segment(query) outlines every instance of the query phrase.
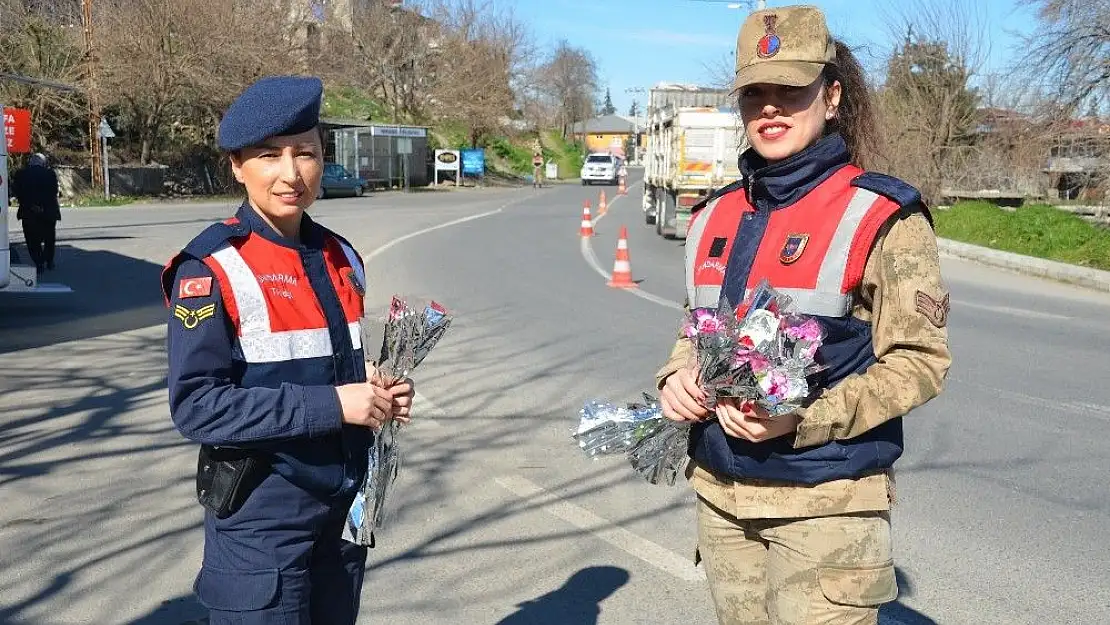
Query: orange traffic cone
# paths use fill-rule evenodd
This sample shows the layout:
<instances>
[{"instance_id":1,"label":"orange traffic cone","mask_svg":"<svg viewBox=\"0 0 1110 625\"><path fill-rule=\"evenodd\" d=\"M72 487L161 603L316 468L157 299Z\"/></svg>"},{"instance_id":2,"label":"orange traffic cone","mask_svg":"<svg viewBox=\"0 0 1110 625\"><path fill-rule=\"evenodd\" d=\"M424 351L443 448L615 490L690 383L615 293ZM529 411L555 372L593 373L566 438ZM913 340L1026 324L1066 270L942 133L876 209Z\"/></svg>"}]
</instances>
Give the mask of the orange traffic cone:
<instances>
[{"instance_id":1,"label":"orange traffic cone","mask_svg":"<svg viewBox=\"0 0 1110 625\"><path fill-rule=\"evenodd\" d=\"M626 195L627 191L625 177L623 176L619 177L618 191L618 195Z\"/></svg>"},{"instance_id":2,"label":"orange traffic cone","mask_svg":"<svg viewBox=\"0 0 1110 625\"><path fill-rule=\"evenodd\" d=\"M637 288L632 279L627 240L627 228L622 226L618 240L613 272L610 280L608 286L616 288Z\"/></svg>"},{"instance_id":3,"label":"orange traffic cone","mask_svg":"<svg viewBox=\"0 0 1110 625\"><path fill-rule=\"evenodd\" d=\"M585 201L584 203L580 229L580 237L592 237L594 233L592 225L592 221L590 211L590 205L588 201Z\"/></svg>"},{"instance_id":4,"label":"orange traffic cone","mask_svg":"<svg viewBox=\"0 0 1110 625\"><path fill-rule=\"evenodd\" d=\"M604 216L607 212L607 206L606 195L603 189L600 193L599 204L599 217Z\"/></svg>"}]
</instances>

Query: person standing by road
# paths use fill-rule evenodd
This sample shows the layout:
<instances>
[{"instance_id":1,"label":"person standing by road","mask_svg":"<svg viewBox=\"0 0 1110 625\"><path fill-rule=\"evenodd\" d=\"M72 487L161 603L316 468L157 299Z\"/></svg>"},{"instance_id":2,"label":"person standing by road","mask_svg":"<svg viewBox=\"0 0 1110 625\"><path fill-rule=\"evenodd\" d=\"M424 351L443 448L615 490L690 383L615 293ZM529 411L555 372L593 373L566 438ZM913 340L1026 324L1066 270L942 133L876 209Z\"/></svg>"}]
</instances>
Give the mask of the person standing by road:
<instances>
[{"instance_id":1,"label":"person standing by road","mask_svg":"<svg viewBox=\"0 0 1110 625\"><path fill-rule=\"evenodd\" d=\"M61 218L58 196L59 188L56 172L49 166L46 156L41 153L35 153L29 159L28 164L13 175L11 182L13 192L19 204L16 217L21 221L25 241L30 258L40 273L55 268L55 255L56 227Z\"/></svg>"},{"instance_id":2,"label":"person standing by road","mask_svg":"<svg viewBox=\"0 0 1110 625\"><path fill-rule=\"evenodd\" d=\"M538 151L534 153L532 160L533 170L533 188L541 188L542 186L543 167L544 163L542 153Z\"/></svg>"},{"instance_id":3,"label":"person standing by road","mask_svg":"<svg viewBox=\"0 0 1110 625\"><path fill-rule=\"evenodd\" d=\"M365 364L360 328L366 284L363 262L348 241L313 221L306 213L317 194L323 169L323 143L318 123L323 83L314 77L266 77L251 85L233 102L219 125L218 140L247 196L234 218L209 226L168 263L162 275L162 290L170 309L168 336L168 387L172 421L184 437L201 444L197 480L198 498L205 508L204 560L193 587L200 602L210 610L210 624L354 625L358 612L367 549L341 539L345 518L367 469L367 452L375 431L393 419L408 421L414 388L408 379L386 388Z\"/></svg>"},{"instance_id":4,"label":"person standing by road","mask_svg":"<svg viewBox=\"0 0 1110 625\"><path fill-rule=\"evenodd\" d=\"M689 308L716 307L721 297L736 307L762 279L791 297L799 312L815 316L826 335L817 360L828 367L816 377L817 397L798 413L774 420L750 403L723 397L711 413L697 384L691 341L680 338L657 378L664 415L675 421L692 422L688 478L697 494L698 547L721 624L877 623L878 606L897 597L890 528L894 464L903 450L902 417L940 393L951 362L946 326L950 300L940 272L937 244L928 211L916 189L898 179L861 169L874 154L875 126L863 70L847 46L829 36L824 15L814 6L791 6L752 12L738 34L735 87L750 148L741 155L742 180L705 199L695 215L686 242L686 288Z\"/></svg>"}]
</instances>

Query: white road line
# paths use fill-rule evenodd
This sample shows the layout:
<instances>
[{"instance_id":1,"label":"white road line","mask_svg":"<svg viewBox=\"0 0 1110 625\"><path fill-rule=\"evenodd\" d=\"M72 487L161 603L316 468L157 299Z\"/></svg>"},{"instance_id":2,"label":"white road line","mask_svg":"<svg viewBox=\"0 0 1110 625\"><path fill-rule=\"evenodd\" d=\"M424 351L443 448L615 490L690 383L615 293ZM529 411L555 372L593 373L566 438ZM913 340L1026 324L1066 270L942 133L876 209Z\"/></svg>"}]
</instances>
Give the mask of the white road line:
<instances>
[{"instance_id":1,"label":"white road line","mask_svg":"<svg viewBox=\"0 0 1110 625\"><path fill-rule=\"evenodd\" d=\"M704 582L704 575L697 570L691 557L685 558L655 543L624 529L580 506L561 500L534 483L520 476L509 475L494 478L499 485L521 498L535 501L548 513L580 529L588 531L598 538L678 579L688 582Z\"/></svg>"},{"instance_id":2,"label":"white road line","mask_svg":"<svg viewBox=\"0 0 1110 625\"><path fill-rule=\"evenodd\" d=\"M600 275L607 281L611 279L611 273L604 270L592 249L592 238L580 238L580 251L585 261ZM682 311L683 307L681 303L643 291L637 287L632 289L622 289L633 295L662 306ZM610 207L625 196L618 195L609 203ZM609 213L593 218L594 226ZM638 182L627 188L628 190L642 183Z\"/></svg>"},{"instance_id":3,"label":"white road line","mask_svg":"<svg viewBox=\"0 0 1110 625\"><path fill-rule=\"evenodd\" d=\"M953 303L958 307L964 307L1024 317L1057 320L1067 320L1073 317L1058 314L1041 312L1027 309L981 304L964 301L958 301Z\"/></svg>"},{"instance_id":4,"label":"white road line","mask_svg":"<svg viewBox=\"0 0 1110 625\"><path fill-rule=\"evenodd\" d=\"M380 246L369 253L364 257L364 261L368 261L398 244L407 240L438 230L452 226L487 217L500 213L512 202L493 210L460 218L434 226L415 231L399 237L388 242Z\"/></svg>"}]
</instances>

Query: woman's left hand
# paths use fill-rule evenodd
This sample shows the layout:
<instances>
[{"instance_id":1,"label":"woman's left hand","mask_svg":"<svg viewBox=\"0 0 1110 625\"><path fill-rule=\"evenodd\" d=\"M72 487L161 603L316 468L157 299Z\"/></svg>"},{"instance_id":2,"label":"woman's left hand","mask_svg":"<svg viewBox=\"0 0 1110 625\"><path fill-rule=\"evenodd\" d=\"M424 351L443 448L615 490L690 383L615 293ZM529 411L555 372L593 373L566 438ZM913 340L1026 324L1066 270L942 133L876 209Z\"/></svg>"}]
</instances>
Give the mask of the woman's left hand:
<instances>
[{"instance_id":1,"label":"woman's left hand","mask_svg":"<svg viewBox=\"0 0 1110 625\"><path fill-rule=\"evenodd\" d=\"M775 418L771 417L768 412L750 401L731 398L719 398L715 412L726 435L758 443L796 432L801 416L792 413Z\"/></svg>"}]
</instances>

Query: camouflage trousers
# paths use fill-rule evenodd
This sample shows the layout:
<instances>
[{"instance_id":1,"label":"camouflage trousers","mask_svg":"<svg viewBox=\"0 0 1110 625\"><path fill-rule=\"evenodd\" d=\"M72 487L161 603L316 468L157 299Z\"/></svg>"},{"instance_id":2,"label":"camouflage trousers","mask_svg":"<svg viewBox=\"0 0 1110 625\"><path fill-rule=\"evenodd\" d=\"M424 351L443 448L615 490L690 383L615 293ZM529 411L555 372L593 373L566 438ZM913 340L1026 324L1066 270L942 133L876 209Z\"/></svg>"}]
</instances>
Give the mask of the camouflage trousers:
<instances>
[{"instance_id":1,"label":"camouflage trousers","mask_svg":"<svg viewBox=\"0 0 1110 625\"><path fill-rule=\"evenodd\" d=\"M698 532L698 552L704 563L719 623L723 625L875 625L878 620L878 606L897 597L897 589L892 554L889 515L886 511L799 519L737 519L709 504L699 497L697 504Z\"/></svg>"}]
</instances>

